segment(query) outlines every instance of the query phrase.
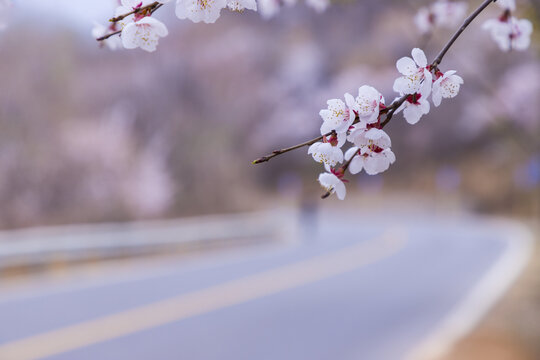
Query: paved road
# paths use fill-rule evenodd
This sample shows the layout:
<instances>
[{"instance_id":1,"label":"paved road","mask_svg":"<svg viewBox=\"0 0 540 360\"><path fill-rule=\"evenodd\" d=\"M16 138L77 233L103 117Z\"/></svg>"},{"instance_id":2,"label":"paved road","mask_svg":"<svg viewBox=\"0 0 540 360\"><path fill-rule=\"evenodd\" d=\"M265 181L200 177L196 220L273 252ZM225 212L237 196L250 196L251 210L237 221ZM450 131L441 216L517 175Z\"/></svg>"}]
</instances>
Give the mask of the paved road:
<instances>
[{"instance_id":1,"label":"paved road","mask_svg":"<svg viewBox=\"0 0 540 360\"><path fill-rule=\"evenodd\" d=\"M51 360L181 360L296 360L401 359L430 335L507 253L514 240L494 225L463 219L442 222L433 216L409 217L333 215L326 214L299 237L304 239L296 243L207 256L194 260L162 263L144 262L132 271L113 271L86 278L68 278L52 283L34 284L31 288L0 292L0 360L46 359Z\"/></svg>"}]
</instances>

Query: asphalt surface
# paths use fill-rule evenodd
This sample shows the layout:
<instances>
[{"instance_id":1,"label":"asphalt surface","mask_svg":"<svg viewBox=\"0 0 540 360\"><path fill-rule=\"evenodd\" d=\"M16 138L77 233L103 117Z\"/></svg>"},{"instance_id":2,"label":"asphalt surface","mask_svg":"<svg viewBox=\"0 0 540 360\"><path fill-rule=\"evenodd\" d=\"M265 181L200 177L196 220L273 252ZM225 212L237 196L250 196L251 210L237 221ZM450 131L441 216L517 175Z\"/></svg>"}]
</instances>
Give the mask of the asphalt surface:
<instances>
[{"instance_id":1,"label":"asphalt surface","mask_svg":"<svg viewBox=\"0 0 540 360\"><path fill-rule=\"evenodd\" d=\"M112 271L85 278L75 277L9 290L0 288L0 360L46 359L51 360L145 360L149 359L226 360L296 360L401 359L431 333L505 253L509 241L497 229L470 219L441 220L434 217L399 217L343 214L304 218L304 228L297 242L210 255L190 260L142 263L127 271Z\"/></svg>"}]
</instances>

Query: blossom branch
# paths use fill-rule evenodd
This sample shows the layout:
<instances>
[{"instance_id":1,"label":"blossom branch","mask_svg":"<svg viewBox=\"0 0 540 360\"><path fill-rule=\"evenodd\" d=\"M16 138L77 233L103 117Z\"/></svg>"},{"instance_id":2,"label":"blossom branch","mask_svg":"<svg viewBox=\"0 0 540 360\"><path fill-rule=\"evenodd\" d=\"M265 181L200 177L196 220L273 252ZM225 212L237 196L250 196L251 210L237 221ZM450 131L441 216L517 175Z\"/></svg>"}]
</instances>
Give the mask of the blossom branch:
<instances>
[{"instance_id":1,"label":"blossom branch","mask_svg":"<svg viewBox=\"0 0 540 360\"><path fill-rule=\"evenodd\" d=\"M132 11L122 15L110 19L108 20L114 24L120 21L129 16L135 14L146 14L150 15L160 8L164 4L157 2L147 5L143 7L137 8ZM115 31L100 37L95 40L102 41L107 39L122 32L122 30Z\"/></svg>"},{"instance_id":2,"label":"blossom branch","mask_svg":"<svg viewBox=\"0 0 540 360\"><path fill-rule=\"evenodd\" d=\"M497 0L486 0L468 17L467 17L461 26L443 48L432 63L430 67L436 68L440 63L449 50L464 31L483 10L489 5ZM321 140L326 136L329 136L332 132L323 135L300 144L287 148L273 151L272 154L265 156L253 161L252 164L258 164L269 161L271 159L277 156L302 147L311 145ZM381 115L385 114L385 119L380 124L381 129L385 127L391 120L396 112L407 99L408 95L407 94L396 100L389 106L381 111ZM349 167L344 166L345 170Z\"/></svg>"},{"instance_id":3,"label":"blossom branch","mask_svg":"<svg viewBox=\"0 0 540 360\"><path fill-rule=\"evenodd\" d=\"M443 48L432 63L427 68L429 72L438 72L438 66L446 54L459 37L464 31L483 10L490 4L497 0L486 0L467 18L465 20L462 25ZM415 95L405 94L401 98L397 99L388 107L382 110L379 116L385 115L385 120L382 122L379 121L378 129L383 129L391 120L396 111L407 101L413 103L417 103L416 93ZM343 177L354 159L359 156L359 152L355 152L338 170L331 172L340 179L338 181L345 181ZM335 191L336 187L330 187L321 197L322 199L326 199ZM421 82L427 81L431 82L431 78L425 79ZM344 197L344 193L342 193L341 198ZM412 101L408 99L412 96Z\"/></svg>"},{"instance_id":4,"label":"blossom branch","mask_svg":"<svg viewBox=\"0 0 540 360\"><path fill-rule=\"evenodd\" d=\"M496 2L498 0L485 0L470 16L466 18L460 28L456 31L452 37L443 48L439 53L431 65L432 68L436 68L442 61L444 57L456 41L461 35L465 30L484 9L489 6L492 2ZM391 120L393 115L397 110L407 99L408 95L404 95L390 106L385 119L381 124L381 129L388 124Z\"/></svg>"},{"instance_id":5,"label":"blossom branch","mask_svg":"<svg viewBox=\"0 0 540 360\"><path fill-rule=\"evenodd\" d=\"M336 133L332 131L325 134L305 142L283 149L275 150L270 154L262 157L253 161L252 160L252 164L259 164L268 161L277 156L297 149L306 146L310 146L326 137ZM397 109L407 100L407 94L392 103L391 105L381 111L381 114L387 114L385 120L381 125L381 128L385 126L390 120ZM352 124L355 124L359 122L358 116Z\"/></svg>"},{"instance_id":6,"label":"blossom branch","mask_svg":"<svg viewBox=\"0 0 540 360\"><path fill-rule=\"evenodd\" d=\"M412 57L402 57L396 63L396 68L402 74L394 82L393 90L400 94L389 106L385 106L384 98L378 90L368 85L361 85L356 98L347 92L344 96L345 102L340 99L327 100L328 107L319 113L323 120L322 131L333 130L328 133L300 144L287 148L274 151L269 155L253 161L253 165L264 162L282 154L310 144L309 153L315 161L325 164L326 172L320 174L318 180L326 192L322 196L323 200L335 192L339 200L345 199L347 180L343 178L348 170L353 175L363 170L370 175L375 175L385 171L397 160L391 149L391 139L383 129L389 124L395 114L403 110L404 119L411 125L416 124L422 116L430 112L429 95L434 106L438 108L443 98L452 98L457 95L464 80L453 70L441 72L438 67L448 52L467 28L489 5L498 0L483 0L477 9L472 12L455 32L430 64L423 50L415 47L411 53ZM531 24L528 20L518 20L509 17L511 9L515 8L514 0L501 1L500 6L505 9L505 14L497 20L502 23L487 23L497 41L501 41L497 32L502 25L506 32L509 25L513 28L504 35L505 46L498 45L504 50L511 49L513 40L520 49L525 49L530 42ZM353 143L354 147L349 148L344 155L342 148L346 141ZM351 123L353 112L357 116ZM350 126L359 122L361 126ZM514 40L521 34L521 39ZM331 139L325 138L332 134Z\"/></svg>"},{"instance_id":7,"label":"blossom branch","mask_svg":"<svg viewBox=\"0 0 540 360\"><path fill-rule=\"evenodd\" d=\"M277 156L306 146L310 146L317 142L322 140L326 137L337 134L333 129L332 131L320 136L305 142L283 149L275 150L270 154L262 157L253 161L252 160L252 164L258 164L269 161L271 159ZM353 125L359 122L359 118L357 116L352 124Z\"/></svg>"}]
</instances>

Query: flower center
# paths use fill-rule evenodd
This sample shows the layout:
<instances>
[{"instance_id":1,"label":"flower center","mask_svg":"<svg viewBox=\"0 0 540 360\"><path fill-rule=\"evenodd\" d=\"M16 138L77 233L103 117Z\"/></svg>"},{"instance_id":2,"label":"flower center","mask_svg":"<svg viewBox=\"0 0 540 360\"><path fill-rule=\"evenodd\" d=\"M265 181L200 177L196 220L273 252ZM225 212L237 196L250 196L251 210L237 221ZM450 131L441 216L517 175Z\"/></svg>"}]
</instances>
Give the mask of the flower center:
<instances>
[{"instance_id":1,"label":"flower center","mask_svg":"<svg viewBox=\"0 0 540 360\"><path fill-rule=\"evenodd\" d=\"M330 170L332 174L333 174L339 179L343 182L348 182L348 180L344 179L343 180L344 174L344 170L341 168L337 169L331 168Z\"/></svg>"},{"instance_id":2,"label":"flower center","mask_svg":"<svg viewBox=\"0 0 540 360\"><path fill-rule=\"evenodd\" d=\"M407 97L407 101L412 104L415 105L420 105L419 101L422 96L420 93L415 93L408 96Z\"/></svg>"},{"instance_id":3,"label":"flower center","mask_svg":"<svg viewBox=\"0 0 540 360\"><path fill-rule=\"evenodd\" d=\"M197 0L198 6L199 4L200 9L205 10L210 7L210 4L211 0Z\"/></svg>"},{"instance_id":4,"label":"flower center","mask_svg":"<svg viewBox=\"0 0 540 360\"><path fill-rule=\"evenodd\" d=\"M385 150L384 149L376 145L373 141L374 140L369 140L369 142L368 149L373 152L376 153L380 153Z\"/></svg>"}]
</instances>

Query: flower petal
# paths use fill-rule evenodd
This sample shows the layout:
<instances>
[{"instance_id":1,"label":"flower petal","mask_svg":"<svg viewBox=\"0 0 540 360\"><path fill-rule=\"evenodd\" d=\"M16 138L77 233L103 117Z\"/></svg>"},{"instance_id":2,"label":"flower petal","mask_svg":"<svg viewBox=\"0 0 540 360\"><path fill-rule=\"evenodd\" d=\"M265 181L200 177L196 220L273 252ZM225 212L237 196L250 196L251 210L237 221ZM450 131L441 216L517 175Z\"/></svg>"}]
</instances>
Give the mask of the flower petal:
<instances>
[{"instance_id":1,"label":"flower petal","mask_svg":"<svg viewBox=\"0 0 540 360\"><path fill-rule=\"evenodd\" d=\"M425 54L424 51L418 48L414 48L412 51L412 56L415 62L418 66L419 67L426 67L427 65L427 59Z\"/></svg>"},{"instance_id":2,"label":"flower petal","mask_svg":"<svg viewBox=\"0 0 540 360\"><path fill-rule=\"evenodd\" d=\"M414 74L417 70L417 66L414 60L409 57L404 57L400 59L399 59L396 64L397 69L401 74L406 75L410 75Z\"/></svg>"}]
</instances>

